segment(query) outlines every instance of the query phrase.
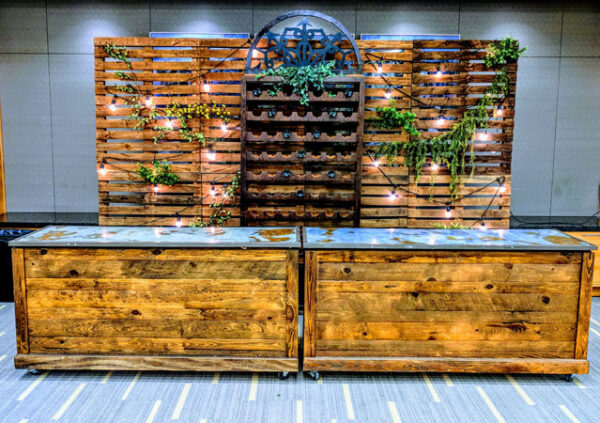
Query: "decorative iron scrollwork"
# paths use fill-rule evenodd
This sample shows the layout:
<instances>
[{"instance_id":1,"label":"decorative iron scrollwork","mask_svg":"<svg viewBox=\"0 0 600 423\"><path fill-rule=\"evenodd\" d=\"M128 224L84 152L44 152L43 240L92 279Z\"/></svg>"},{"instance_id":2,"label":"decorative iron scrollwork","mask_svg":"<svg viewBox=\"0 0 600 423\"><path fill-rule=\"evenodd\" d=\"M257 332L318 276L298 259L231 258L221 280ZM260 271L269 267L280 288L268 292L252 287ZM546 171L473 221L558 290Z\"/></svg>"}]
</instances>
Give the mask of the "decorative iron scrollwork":
<instances>
[{"instance_id":1,"label":"decorative iron scrollwork","mask_svg":"<svg viewBox=\"0 0 600 423\"><path fill-rule=\"evenodd\" d=\"M313 65L328 61L335 61L334 71L362 73L362 61L359 49L351 35L341 23L329 16L318 12L307 10L296 10L280 16L269 23L257 34L248 52L246 63L246 73L254 73L274 67L276 63L281 63L281 66L302 66ZM325 29L314 26L306 17L315 17L331 23L341 31L333 34L326 33ZM296 17L301 18L296 26L285 27L280 33L271 32L271 28L283 21ZM258 43L264 38L268 45L264 48L258 48ZM259 59L259 63L255 67L250 66L253 59ZM350 44L351 49L343 45L346 41Z\"/></svg>"}]
</instances>

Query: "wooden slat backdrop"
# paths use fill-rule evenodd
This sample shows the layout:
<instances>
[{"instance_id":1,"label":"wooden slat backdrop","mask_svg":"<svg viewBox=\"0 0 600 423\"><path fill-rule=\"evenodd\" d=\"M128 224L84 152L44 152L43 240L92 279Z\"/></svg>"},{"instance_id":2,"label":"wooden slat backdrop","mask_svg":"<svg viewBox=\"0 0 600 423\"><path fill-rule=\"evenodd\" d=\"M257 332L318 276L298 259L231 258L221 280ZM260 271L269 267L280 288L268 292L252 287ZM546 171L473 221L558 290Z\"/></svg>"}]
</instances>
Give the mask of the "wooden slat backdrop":
<instances>
[{"instance_id":1,"label":"wooden slat backdrop","mask_svg":"<svg viewBox=\"0 0 600 423\"><path fill-rule=\"evenodd\" d=\"M209 193L212 180L218 187L229 182L240 166L240 137L239 124L241 79L243 75L249 42L243 39L167 39L126 37L126 38L95 38L95 81L98 166L105 162L106 175L99 175L99 201L100 225L175 225L177 211L185 224L196 216L208 217L213 212L208 206L213 200ZM425 137L432 137L449 128L461 117L465 106L474 105L495 76L481 62L489 41L403 41L357 40L365 64L363 69L366 79L364 154L363 161L361 227L431 227L435 223L459 222L468 226L476 223L497 191L495 184L454 205L451 219L445 219L445 204L429 203L430 177L427 169L417 185L400 158L390 166L381 158L382 168L393 181L414 194L399 192L400 198L392 203L388 198L392 188L387 180L374 166L367 152L375 150L378 142L408 141L406 134L379 129L368 120L376 116L375 107L390 104L384 96L388 86L383 77L392 85L391 93L397 107L417 113L419 129ZM117 100L118 109L113 112L107 107L113 100L105 85L123 84L113 75L116 70L127 71L127 66L108 58L103 47L108 43L128 47L133 69L145 88L153 89L153 102L160 106L176 101L181 104L213 101L227 106L233 117L225 133L220 127L220 121L194 121L192 127L202 129L212 149L217 151L216 161L209 161L206 156L208 148L199 151L197 144L180 140L176 131L169 135L170 142L154 144L152 137L157 134L152 130L134 131L135 122L124 119L131 113ZM478 135L475 147L476 165L474 176L466 178L460 193L466 194L501 176L506 176L505 191L494 200L485 217L487 227L509 227L510 205L510 168L514 119L514 93L517 65L510 65L510 76L514 83L511 97L504 102L502 116L493 118L489 130ZM134 170L138 161L149 165L154 158L168 160L181 181L172 187L161 187L158 195L153 193L152 187L124 170ZM436 201L446 202L449 198L447 171L436 171L434 193ZM232 218L228 225L240 225L239 208L231 208ZM370 61L382 61L383 71L381 75ZM204 79L212 86L208 93L203 90ZM441 77L435 75L439 65L443 73ZM442 125L438 120L441 115L447 120Z\"/></svg>"}]
</instances>

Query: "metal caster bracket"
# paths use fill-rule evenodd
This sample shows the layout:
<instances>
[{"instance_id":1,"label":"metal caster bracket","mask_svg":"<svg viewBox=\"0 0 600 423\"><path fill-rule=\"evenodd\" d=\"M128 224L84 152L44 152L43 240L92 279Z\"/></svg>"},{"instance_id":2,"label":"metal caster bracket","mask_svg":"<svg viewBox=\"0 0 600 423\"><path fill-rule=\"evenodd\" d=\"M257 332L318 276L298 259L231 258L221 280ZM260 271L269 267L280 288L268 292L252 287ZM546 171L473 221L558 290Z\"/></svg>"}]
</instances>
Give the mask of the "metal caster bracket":
<instances>
[{"instance_id":1,"label":"metal caster bracket","mask_svg":"<svg viewBox=\"0 0 600 423\"><path fill-rule=\"evenodd\" d=\"M36 369L27 369L27 374L34 375L38 375L40 374L40 370Z\"/></svg>"},{"instance_id":2,"label":"metal caster bracket","mask_svg":"<svg viewBox=\"0 0 600 423\"><path fill-rule=\"evenodd\" d=\"M570 382L573 380L573 374L565 374L563 377L565 381Z\"/></svg>"},{"instance_id":3,"label":"metal caster bracket","mask_svg":"<svg viewBox=\"0 0 600 423\"><path fill-rule=\"evenodd\" d=\"M288 378L289 376L289 372L287 371L283 371L285 372L280 372L277 374L279 379L284 380Z\"/></svg>"}]
</instances>

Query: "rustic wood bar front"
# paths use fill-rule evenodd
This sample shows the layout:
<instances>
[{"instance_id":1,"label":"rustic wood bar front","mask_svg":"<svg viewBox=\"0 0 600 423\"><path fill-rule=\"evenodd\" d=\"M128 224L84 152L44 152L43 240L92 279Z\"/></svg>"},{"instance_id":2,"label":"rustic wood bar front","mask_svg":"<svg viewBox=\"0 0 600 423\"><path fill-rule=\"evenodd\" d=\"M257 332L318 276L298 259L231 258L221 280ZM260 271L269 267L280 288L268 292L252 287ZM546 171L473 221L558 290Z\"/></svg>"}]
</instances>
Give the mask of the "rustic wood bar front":
<instances>
[{"instance_id":1,"label":"rustic wood bar front","mask_svg":"<svg viewBox=\"0 0 600 423\"><path fill-rule=\"evenodd\" d=\"M588 373L587 353L594 246L555 230L430 230L343 228L337 229L305 228L304 241L306 269L304 335L304 371L326 371L476 372L537 373L559 374Z\"/></svg>"},{"instance_id":2,"label":"rustic wood bar front","mask_svg":"<svg viewBox=\"0 0 600 423\"><path fill-rule=\"evenodd\" d=\"M295 228L219 228L85 227L53 226L12 241L14 266L17 351L14 367L38 369L79 369L204 371L208 370L285 372L298 370L298 251L300 247L299 231Z\"/></svg>"}]
</instances>

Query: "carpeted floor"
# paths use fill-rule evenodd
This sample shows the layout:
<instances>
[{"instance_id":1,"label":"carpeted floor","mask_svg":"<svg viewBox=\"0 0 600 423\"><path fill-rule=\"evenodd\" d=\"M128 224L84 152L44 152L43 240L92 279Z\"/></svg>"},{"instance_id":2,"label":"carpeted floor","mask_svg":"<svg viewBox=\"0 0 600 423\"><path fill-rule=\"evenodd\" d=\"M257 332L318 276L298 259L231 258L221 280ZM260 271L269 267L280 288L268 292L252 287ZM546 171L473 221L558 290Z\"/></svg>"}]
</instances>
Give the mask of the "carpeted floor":
<instances>
[{"instance_id":1,"label":"carpeted floor","mask_svg":"<svg viewBox=\"0 0 600 423\"><path fill-rule=\"evenodd\" d=\"M283 381L273 374L92 372L45 372L35 375L13 368L12 359L15 353L14 306L10 303L0 303L0 422L28 423L57 421L75 423L158 423L163 422L226 423L375 422L379 423L440 422L520 422L524 423L579 422L600 422L600 298L593 300L589 354L591 374L577 376L571 384L556 376L429 374L324 374L319 383L300 374Z\"/></svg>"}]
</instances>

